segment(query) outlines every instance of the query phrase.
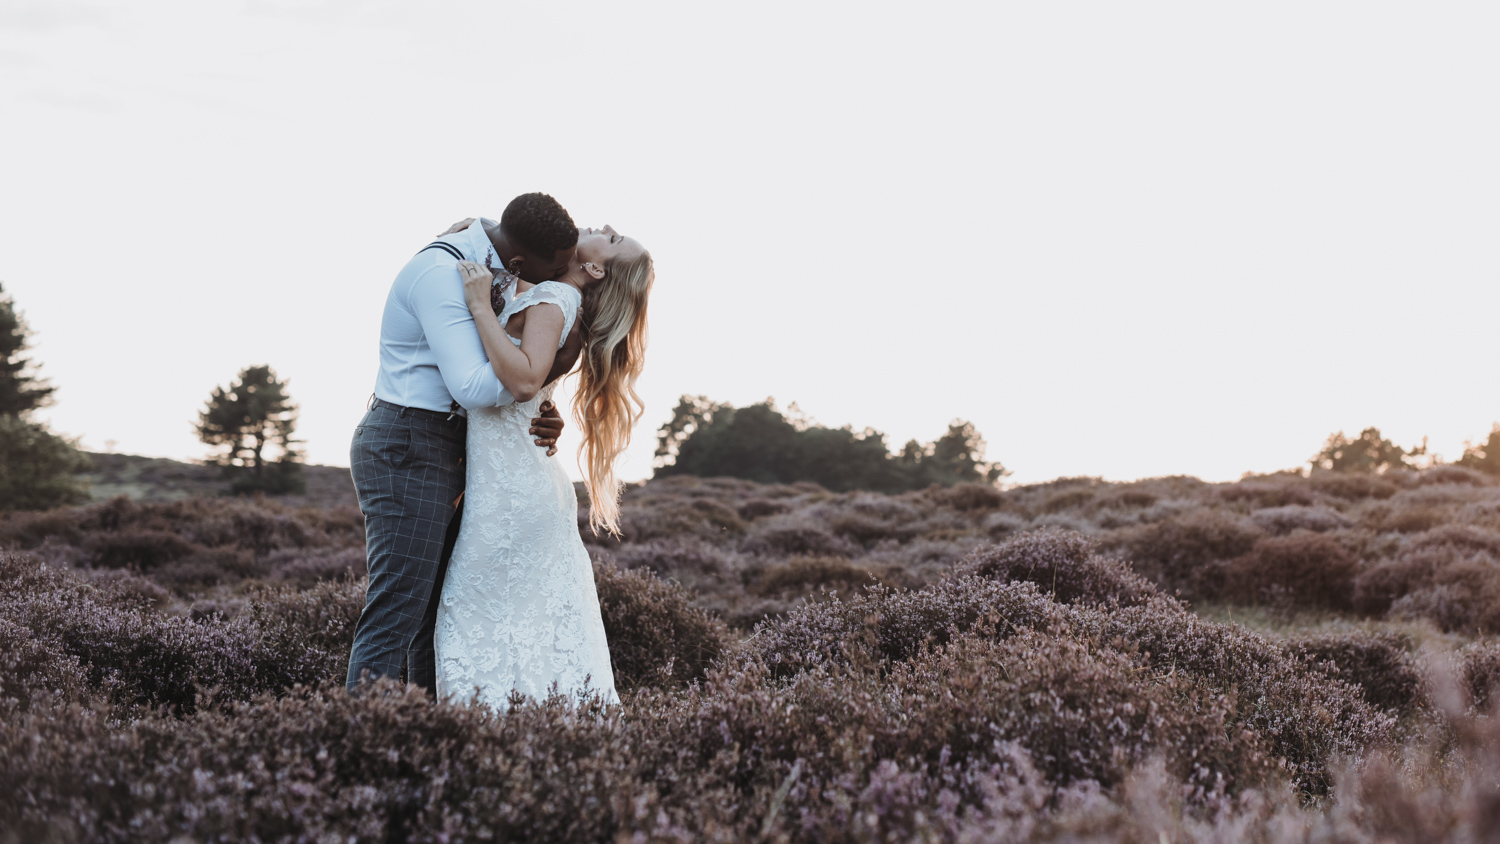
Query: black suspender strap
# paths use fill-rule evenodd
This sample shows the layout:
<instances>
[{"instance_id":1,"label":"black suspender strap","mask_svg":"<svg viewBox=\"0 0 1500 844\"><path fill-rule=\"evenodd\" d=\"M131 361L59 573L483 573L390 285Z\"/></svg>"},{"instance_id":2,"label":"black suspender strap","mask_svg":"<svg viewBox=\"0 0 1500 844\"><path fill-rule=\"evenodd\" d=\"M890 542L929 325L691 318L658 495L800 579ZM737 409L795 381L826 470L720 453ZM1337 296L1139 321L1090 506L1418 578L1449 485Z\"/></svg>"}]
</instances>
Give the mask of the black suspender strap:
<instances>
[{"instance_id":1,"label":"black suspender strap","mask_svg":"<svg viewBox=\"0 0 1500 844\"><path fill-rule=\"evenodd\" d=\"M448 253L457 260L461 261L465 260L461 252L455 247L449 244L442 242L433 242L418 252L434 249L440 249Z\"/></svg>"}]
</instances>

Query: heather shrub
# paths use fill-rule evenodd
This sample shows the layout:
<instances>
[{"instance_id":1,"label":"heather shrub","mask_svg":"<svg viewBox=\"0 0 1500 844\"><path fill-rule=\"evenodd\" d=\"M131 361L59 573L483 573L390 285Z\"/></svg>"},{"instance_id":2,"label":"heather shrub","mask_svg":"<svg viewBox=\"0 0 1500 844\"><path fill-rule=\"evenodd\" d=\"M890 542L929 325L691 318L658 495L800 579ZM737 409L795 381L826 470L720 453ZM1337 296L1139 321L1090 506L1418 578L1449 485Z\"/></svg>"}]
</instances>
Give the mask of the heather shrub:
<instances>
[{"instance_id":1,"label":"heather shrub","mask_svg":"<svg viewBox=\"0 0 1500 844\"><path fill-rule=\"evenodd\" d=\"M95 535L88 544L89 550L93 551L96 564L104 567L150 569L182 558L194 552L194 546L174 533L165 530L134 528Z\"/></svg>"},{"instance_id":2,"label":"heather shrub","mask_svg":"<svg viewBox=\"0 0 1500 844\"><path fill-rule=\"evenodd\" d=\"M1472 706L1482 712L1491 710L1500 698L1500 643L1491 640L1474 642L1459 649L1454 657L1463 689L1468 693Z\"/></svg>"},{"instance_id":3,"label":"heather shrub","mask_svg":"<svg viewBox=\"0 0 1500 844\"><path fill-rule=\"evenodd\" d=\"M998 539L1025 529L1029 524L1028 520L1022 516L1009 512L1001 511L987 514L984 518L981 527L985 534L994 539Z\"/></svg>"},{"instance_id":4,"label":"heather shrub","mask_svg":"<svg viewBox=\"0 0 1500 844\"><path fill-rule=\"evenodd\" d=\"M1399 487L1390 480L1377 475L1358 473L1330 472L1313 472L1308 479L1308 486L1318 493L1347 501L1358 501L1366 499L1388 499L1397 493Z\"/></svg>"},{"instance_id":5,"label":"heather shrub","mask_svg":"<svg viewBox=\"0 0 1500 844\"><path fill-rule=\"evenodd\" d=\"M1359 610L1373 614L1389 612L1393 618L1408 620L1427 619L1443 630L1500 630L1500 533L1471 526L1449 525L1425 533L1412 540L1396 557L1381 561L1361 572L1355 582L1354 601Z\"/></svg>"},{"instance_id":6,"label":"heather shrub","mask_svg":"<svg viewBox=\"0 0 1500 844\"><path fill-rule=\"evenodd\" d=\"M920 538L904 543L881 543L858 557L856 562L881 573L883 578L915 583L930 582L945 574L962 558L984 542L983 537L965 536L952 539L936 539Z\"/></svg>"},{"instance_id":7,"label":"heather shrub","mask_svg":"<svg viewBox=\"0 0 1500 844\"><path fill-rule=\"evenodd\" d=\"M1131 510L1147 508L1155 504L1160 500L1161 496L1137 484L1127 484L1099 496L1099 504L1101 509Z\"/></svg>"},{"instance_id":8,"label":"heather shrub","mask_svg":"<svg viewBox=\"0 0 1500 844\"><path fill-rule=\"evenodd\" d=\"M907 538L915 534L911 524L895 521L890 518L853 509L838 509L830 512L821 520L837 538L868 547L883 540ZM764 547L777 548L793 547L805 541L800 536L794 539L789 535L782 534L768 540ZM821 540L810 540L815 543ZM825 543L825 547L833 547Z\"/></svg>"},{"instance_id":9,"label":"heather shrub","mask_svg":"<svg viewBox=\"0 0 1500 844\"><path fill-rule=\"evenodd\" d=\"M1134 573L1128 563L1099 556L1095 541L1077 533L1043 531L1020 535L996 546L980 546L954 567L954 575L972 575L1006 582L1023 581L1034 583L1058 601L1066 603L1104 604L1132 604L1156 590L1145 579Z\"/></svg>"},{"instance_id":10,"label":"heather shrub","mask_svg":"<svg viewBox=\"0 0 1500 844\"><path fill-rule=\"evenodd\" d=\"M813 523L798 521L787 521L788 516L756 524L755 528L743 542L740 548L749 553L788 556L797 555L848 556L856 550L854 545L847 540L836 536L826 529Z\"/></svg>"},{"instance_id":11,"label":"heather shrub","mask_svg":"<svg viewBox=\"0 0 1500 844\"><path fill-rule=\"evenodd\" d=\"M1386 502L1365 508L1360 519L1362 525L1374 531L1407 534L1423 533L1445 523L1450 516L1445 509L1439 506L1425 504L1409 503L1398 506L1394 503Z\"/></svg>"},{"instance_id":12,"label":"heather shrub","mask_svg":"<svg viewBox=\"0 0 1500 844\"><path fill-rule=\"evenodd\" d=\"M1053 514L1082 509L1096 500L1097 493L1092 484L1084 487L1062 489L1047 496L1037 508L1040 513L1047 514Z\"/></svg>"},{"instance_id":13,"label":"heather shrub","mask_svg":"<svg viewBox=\"0 0 1500 844\"><path fill-rule=\"evenodd\" d=\"M940 645L986 618L994 618L997 636L1016 629L1042 626L1057 616L1058 607L1031 583L1004 583L970 576L944 579L918 591L875 585L850 596L796 606L780 618L768 619L757 626L740 659L761 659L775 677L787 677L800 670L848 662L854 653L851 648L870 648L878 659L891 662L908 659L926 645Z\"/></svg>"},{"instance_id":14,"label":"heather shrub","mask_svg":"<svg viewBox=\"0 0 1500 844\"><path fill-rule=\"evenodd\" d=\"M1452 585L1443 584L1423 587L1411 591L1390 603L1387 615L1391 620L1411 622L1426 621L1446 632L1474 630L1478 621L1478 610L1471 595Z\"/></svg>"},{"instance_id":15,"label":"heather shrub","mask_svg":"<svg viewBox=\"0 0 1500 844\"><path fill-rule=\"evenodd\" d=\"M692 501L691 505L692 509L700 513L708 524L719 531L736 536L743 534L746 528L746 523L739 515L736 509L714 499L699 498Z\"/></svg>"},{"instance_id":16,"label":"heather shrub","mask_svg":"<svg viewBox=\"0 0 1500 844\"><path fill-rule=\"evenodd\" d=\"M610 556L619 566L629 569L644 568L661 575L689 572L706 575L719 576L727 575L737 567L737 555L733 552L692 536L667 539L653 539L642 542L626 543L610 552Z\"/></svg>"},{"instance_id":17,"label":"heather shrub","mask_svg":"<svg viewBox=\"0 0 1500 844\"><path fill-rule=\"evenodd\" d=\"M1284 535L1299 530L1323 532L1349 527L1353 521L1339 511L1323 506L1311 507L1303 505L1288 505L1257 510L1250 514L1251 521L1265 531L1279 535Z\"/></svg>"},{"instance_id":18,"label":"heather shrub","mask_svg":"<svg viewBox=\"0 0 1500 844\"><path fill-rule=\"evenodd\" d=\"M257 636L254 655L257 669L257 684L260 690L277 692L299 684L310 686L346 676L354 629L365 603L365 581L352 580L324 581L305 589L285 586L266 586L250 593L246 615Z\"/></svg>"},{"instance_id":19,"label":"heather shrub","mask_svg":"<svg viewBox=\"0 0 1500 844\"><path fill-rule=\"evenodd\" d=\"M1417 474L1416 483L1421 486L1442 485L1451 484L1473 486L1492 486L1495 480L1484 473L1471 468L1452 464L1440 464L1423 470Z\"/></svg>"},{"instance_id":20,"label":"heather shrub","mask_svg":"<svg viewBox=\"0 0 1500 844\"><path fill-rule=\"evenodd\" d=\"M1096 529L1092 521L1088 518L1075 513L1067 512L1042 514L1034 519L1032 526L1035 529L1092 534Z\"/></svg>"},{"instance_id":21,"label":"heather shrub","mask_svg":"<svg viewBox=\"0 0 1500 844\"><path fill-rule=\"evenodd\" d=\"M728 645L730 636L722 622L691 604L691 597L682 587L657 579L648 572L620 569L606 562L596 562L594 566L595 579L617 687L626 690L645 685L680 684L699 678Z\"/></svg>"},{"instance_id":22,"label":"heather shrub","mask_svg":"<svg viewBox=\"0 0 1500 844\"><path fill-rule=\"evenodd\" d=\"M1306 636L1287 643L1292 652L1308 660L1317 668L1335 679L1359 686L1367 702L1380 709L1393 711L1402 715L1411 714L1423 698L1423 677L1410 653L1411 642L1399 634L1357 631Z\"/></svg>"},{"instance_id":23,"label":"heather shrub","mask_svg":"<svg viewBox=\"0 0 1500 844\"><path fill-rule=\"evenodd\" d=\"M280 693L295 683L311 684L342 673L352 638L352 625L363 605L363 582L328 583L309 590L267 589L251 594L248 612L227 620L213 613L170 617L152 609L152 600L135 589L117 589L83 580L73 573L45 568L32 558L0 553L0 578L9 588L0 599L0 613L48 648L76 660L90 687L107 693L114 701L136 707L165 707L178 712L193 712L204 694L211 703L246 699L263 692Z\"/></svg>"},{"instance_id":24,"label":"heather shrub","mask_svg":"<svg viewBox=\"0 0 1500 844\"><path fill-rule=\"evenodd\" d=\"M113 502L45 513L0 514L0 546L26 548L49 564L0 555L0 817L0 839L389 840L1114 840L1131 834L1146 840L1375 840L1475 823L1493 779L1484 717L1500 662L1488 640L1459 650L1459 680L1480 706L1463 720L1424 695L1404 638L1364 632L1302 634L1283 641L1199 618L1131 570L1204 597L1337 607L1338 571L1359 559L1342 591L1361 613L1424 621L1461 634L1495 629L1500 598L1500 488L1398 471L1386 476L1276 474L1218 486L1180 477L1117 485L1088 477L1000 490L929 489L893 496L683 477L629 486L623 504L634 525L622 539L595 537L596 579L624 710L554 699L495 713L428 704L404 689L351 701L335 686L364 597L362 525L356 510L298 510L270 501ZM1405 767L1380 768L1399 715ZM1050 524L1093 531L1107 558L1081 534L1019 532ZM1413 827L1371 800L1429 813ZM1284 775L1302 796L1330 794L1305 806L1283 795ZM106 546L124 568L88 568ZM738 645L714 614L746 628ZM1304 624L1300 613L1250 614Z\"/></svg>"},{"instance_id":25,"label":"heather shrub","mask_svg":"<svg viewBox=\"0 0 1500 844\"><path fill-rule=\"evenodd\" d=\"M1389 741L1393 720L1374 711L1363 699L1358 688L1331 679L1312 669L1274 642L1239 626L1208 622L1185 610L1179 601L1159 595L1138 605L1104 612L1078 608L1071 613L1077 636L1131 650L1141 663L1159 671L1187 672L1226 694L1233 694L1235 723L1264 737L1270 757L1283 759L1295 785L1311 793L1325 792L1331 781L1330 765L1336 760Z\"/></svg>"},{"instance_id":26,"label":"heather shrub","mask_svg":"<svg viewBox=\"0 0 1500 844\"><path fill-rule=\"evenodd\" d=\"M739 516L746 521L750 521L767 516L778 515L789 511L791 507L784 502L762 498L754 498L741 505L738 510Z\"/></svg>"},{"instance_id":27,"label":"heather shrub","mask_svg":"<svg viewBox=\"0 0 1500 844\"><path fill-rule=\"evenodd\" d=\"M1265 537L1257 541L1249 553L1230 562L1225 568L1224 595L1244 603L1266 603L1335 608L1348 608L1352 603L1354 579L1358 563L1337 541L1320 534L1301 532L1283 537Z\"/></svg>"},{"instance_id":28,"label":"heather shrub","mask_svg":"<svg viewBox=\"0 0 1500 844\"><path fill-rule=\"evenodd\" d=\"M1219 788L1241 788L1261 782L1270 772L1253 738L1232 727L1230 700L1189 677L1143 674L1128 654L1033 630L1020 630L1008 639L998 640L982 634L962 636L939 650L893 667L889 683L902 692L898 711L910 714L909 741L885 754L893 758L929 757L945 752L960 760L990 753L1005 741L1028 749L1032 763L1056 786L1091 781L1107 788L1117 786L1132 767L1154 754L1166 757L1176 778L1204 794Z\"/></svg>"},{"instance_id":29,"label":"heather shrub","mask_svg":"<svg viewBox=\"0 0 1500 844\"><path fill-rule=\"evenodd\" d=\"M626 542L637 542L686 536L695 536L711 542L729 542L743 534L746 524L735 511L715 501L704 499L694 499L683 496L664 496L652 501L651 507L622 505L621 533Z\"/></svg>"},{"instance_id":30,"label":"heather shrub","mask_svg":"<svg viewBox=\"0 0 1500 844\"><path fill-rule=\"evenodd\" d=\"M0 575L14 590L3 598L4 616L30 631L38 640L77 659L86 671L91 687L108 690L118 702L142 706L167 706L184 712L194 709L199 692L219 685L232 697L254 692L253 631L241 625L202 623L187 618L163 616L118 593L103 590L64 573L43 569L28 558L4 555L0 557Z\"/></svg>"},{"instance_id":31,"label":"heather shrub","mask_svg":"<svg viewBox=\"0 0 1500 844\"><path fill-rule=\"evenodd\" d=\"M992 485L966 482L956 484L946 490L944 496L948 504L961 512L991 510L1001 506L1003 499L999 491Z\"/></svg>"},{"instance_id":32,"label":"heather shrub","mask_svg":"<svg viewBox=\"0 0 1500 844\"><path fill-rule=\"evenodd\" d=\"M264 563L269 580L308 586L323 580L346 579L364 576L367 568L367 555L364 546L338 549L325 548L305 549L286 549L270 552Z\"/></svg>"},{"instance_id":33,"label":"heather shrub","mask_svg":"<svg viewBox=\"0 0 1500 844\"><path fill-rule=\"evenodd\" d=\"M1169 597L1154 596L1135 606L1100 611L1082 606L1067 608L1052 601L1031 583L1002 583L972 576L947 579L917 592L873 586L862 594L805 605L760 625L739 658L762 661L774 677L791 678L800 672L831 670L869 658L891 664L906 661L972 631L983 630L986 637L1002 640L1032 630L1116 650L1158 675L1184 675L1229 700L1234 724L1261 736L1271 757L1284 759L1297 786L1316 794L1328 789L1332 761L1389 739L1392 722L1366 705L1358 688L1327 678L1269 640L1238 627L1203 622Z\"/></svg>"},{"instance_id":34,"label":"heather shrub","mask_svg":"<svg viewBox=\"0 0 1500 844\"><path fill-rule=\"evenodd\" d=\"M211 586L235 583L246 578L264 576L268 567L256 560L251 551L234 548L200 549L183 559L163 564L150 572L150 576L159 583L178 592L195 592Z\"/></svg>"},{"instance_id":35,"label":"heather shrub","mask_svg":"<svg viewBox=\"0 0 1500 844\"><path fill-rule=\"evenodd\" d=\"M1414 550L1444 547L1486 552L1500 558L1500 532L1468 525L1443 525L1416 538L1409 547Z\"/></svg>"},{"instance_id":36,"label":"heather shrub","mask_svg":"<svg viewBox=\"0 0 1500 844\"><path fill-rule=\"evenodd\" d=\"M82 569L72 572L80 577L108 592L116 595L129 605L161 609L171 600L171 593L153 580L132 571L115 569ZM43 560L44 564L51 566Z\"/></svg>"},{"instance_id":37,"label":"heather shrub","mask_svg":"<svg viewBox=\"0 0 1500 844\"><path fill-rule=\"evenodd\" d=\"M1217 495L1220 500L1231 503L1245 503L1257 508L1276 508L1292 506L1308 506L1316 503L1316 492L1298 476L1275 475L1248 478L1237 483L1217 489Z\"/></svg>"},{"instance_id":38,"label":"heather shrub","mask_svg":"<svg viewBox=\"0 0 1500 844\"><path fill-rule=\"evenodd\" d=\"M87 677L76 657L64 653L52 643L38 639L26 628L0 617L0 712L6 700L14 701L21 711L29 710L36 700L65 703L82 701L90 696Z\"/></svg>"},{"instance_id":39,"label":"heather shrub","mask_svg":"<svg viewBox=\"0 0 1500 844\"><path fill-rule=\"evenodd\" d=\"M1249 552L1264 533L1253 524L1228 513L1205 509L1196 509L1150 524L1122 530L1105 541L1135 563L1136 570L1167 591L1179 590L1190 595L1202 591L1204 574L1213 563L1239 557Z\"/></svg>"},{"instance_id":40,"label":"heather shrub","mask_svg":"<svg viewBox=\"0 0 1500 844\"><path fill-rule=\"evenodd\" d=\"M783 564L772 565L762 570L760 575L750 587L752 593L767 596L791 593L809 593L820 587L848 591L879 582L873 573L867 569L852 564L844 557L797 557Z\"/></svg>"}]
</instances>

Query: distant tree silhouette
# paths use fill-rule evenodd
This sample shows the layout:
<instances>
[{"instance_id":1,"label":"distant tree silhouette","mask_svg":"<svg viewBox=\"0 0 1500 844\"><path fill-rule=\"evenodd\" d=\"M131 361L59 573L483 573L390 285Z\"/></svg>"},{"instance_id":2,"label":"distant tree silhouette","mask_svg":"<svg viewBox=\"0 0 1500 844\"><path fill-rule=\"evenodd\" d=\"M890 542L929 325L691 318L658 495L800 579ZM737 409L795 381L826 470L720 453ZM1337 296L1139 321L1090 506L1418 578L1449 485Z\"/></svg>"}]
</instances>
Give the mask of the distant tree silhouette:
<instances>
[{"instance_id":1,"label":"distant tree silhouette","mask_svg":"<svg viewBox=\"0 0 1500 844\"><path fill-rule=\"evenodd\" d=\"M945 486L960 482L975 482L994 483L1008 473L999 463L991 463L984 460L986 444L972 424L963 420L954 420L946 433L929 446L920 446L912 440L903 448L901 459L909 462L921 476L918 480L920 485L937 483Z\"/></svg>"},{"instance_id":2,"label":"distant tree silhouette","mask_svg":"<svg viewBox=\"0 0 1500 844\"><path fill-rule=\"evenodd\" d=\"M1500 476L1500 423L1496 423L1485 441L1476 445L1466 442L1464 453L1457 464L1496 476Z\"/></svg>"},{"instance_id":3,"label":"distant tree silhouette","mask_svg":"<svg viewBox=\"0 0 1500 844\"><path fill-rule=\"evenodd\" d=\"M30 419L32 411L49 403L54 388L35 375L35 364L24 355L29 345L30 331L11 299L0 285L0 510L28 509L38 510L88 501L86 483L77 474L88 469L91 463L73 441L54 435L45 424Z\"/></svg>"},{"instance_id":4,"label":"distant tree silhouette","mask_svg":"<svg viewBox=\"0 0 1500 844\"><path fill-rule=\"evenodd\" d=\"M301 455L293 437L298 409L286 392L286 382L280 380L268 365L246 367L229 387L216 387L199 416L197 431L202 442L218 450L209 462L218 462L233 479L232 488L237 492L262 491L272 493L300 492L306 488L301 469Z\"/></svg>"},{"instance_id":5,"label":"distant tree silhouette","mask_svg":"<svg viewBox=\"0 0 1500 844\"><path fill-rule=\"evenodd\" d=\"M30 333L22 315L16 310L12 299L0 284L0 415L22 416L37 408L47 405L55 388L36 376L34 363L24 354L29 345Z\"/></svg>"},{"instance_id":6,"label":"distant tree silhouette","mask_svg":"<svg viewBox=\"0 0 1500 844\"><path fill-rule=\"evenodd\" d=\"M963 481L994 482L1006 473L1001 465L984 461L984 442L969 422L955 421L944 436L931 444L908 443L899 457L891 454L884 434L873 429L829 428L804 421L793 404L784 415L771 399L739 409L698 396L682 396L670 421L659 429L656 476L684 475L737 477L764 483L814 482L834 491L861 489L885 492L898 492L936 484L947 485Z\"/></svg>"},{"instance_id":7,"label":"distant tree silhouette","mask_svg":"<svg viewBox=\"0 0 1500 844\"><path fill-rule=\"evenodd\" d=\"M1409 458L1426 454L1426 444L1407 450L1403 449L1381 435L1377 428L1370 427L1363 430L1358 437L1350 439L1341 431L1330 436L1322 449L1311 461L1314 470L1372 474L1413 465Z\"/></svg>"}]
</instances>

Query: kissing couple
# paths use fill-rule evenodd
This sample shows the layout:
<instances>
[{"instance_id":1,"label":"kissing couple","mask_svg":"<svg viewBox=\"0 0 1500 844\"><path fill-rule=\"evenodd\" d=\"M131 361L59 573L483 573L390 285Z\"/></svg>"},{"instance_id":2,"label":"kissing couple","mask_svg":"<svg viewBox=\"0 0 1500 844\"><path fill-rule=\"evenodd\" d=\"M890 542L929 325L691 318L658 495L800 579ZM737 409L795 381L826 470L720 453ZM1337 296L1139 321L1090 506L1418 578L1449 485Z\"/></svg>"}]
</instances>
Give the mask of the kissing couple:
<instances>
[{"instance_id":1,"label":"kissing couple","mask_svg":"<svg viewBox=\"0 0 1500 844\"><path fill-rule=\"evenodd\" d=\"M643 369L648 295L655 277L652 258L640 243L605 227L580 229L552 196L534 192L514 198L498 221L464 219L414 255L397 275L386 302L380 333L380 363L373 398L352 439L351 470L367 531L367 602L356 627L346 686L352 691L379 677L404 678L442 699L503 708L513 691L540 699L554 690L570 697L593 692L609 703L618 700L590 559L579 534L577 493L555 453L563 422L551 400L556 382L580 361L574 409L581 433L592 529L618 532L619 507L614 465L644 408L633 387Z\"/></svg>"}]
</instances>

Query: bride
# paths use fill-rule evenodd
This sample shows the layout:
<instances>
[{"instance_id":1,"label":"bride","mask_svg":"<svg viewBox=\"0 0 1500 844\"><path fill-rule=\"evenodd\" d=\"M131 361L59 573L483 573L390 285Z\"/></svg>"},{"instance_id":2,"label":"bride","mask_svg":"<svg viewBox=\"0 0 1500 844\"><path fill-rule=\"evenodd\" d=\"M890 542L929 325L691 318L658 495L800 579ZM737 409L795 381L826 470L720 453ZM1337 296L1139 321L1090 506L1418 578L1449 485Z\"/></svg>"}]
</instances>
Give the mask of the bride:
<instances>
[{"instance_id":1,"label":"bride","mask_svg":"<svg viewBox=\"0 0 1500 844\"><path fill-rule=\"evenodd\" d=\"M435 632L438 697L459 702L477 701L502 709L513 690L541 700L554 689L573 699L587 690L609 702L618 701L591 563L578 531L576 492L559 460L532 446L528 430L541 402L550 400L554 385L544 385L558 350L577 331L584 348L574 409L581 431L591 528L617 532L619 509L613 462L626 446L643 407L633 388L643 366L648 295L654 279L653 259L641 244L606 227L580 230L575 259L561 278L533 285L508 275L495 285L489 269L471 262L460 262L467 302L496 375L514 398L514 403L469 413L464 515L441 593ZM504 306L497 317L492 299L497 289Z\"/></svg>"}]
</instances>

